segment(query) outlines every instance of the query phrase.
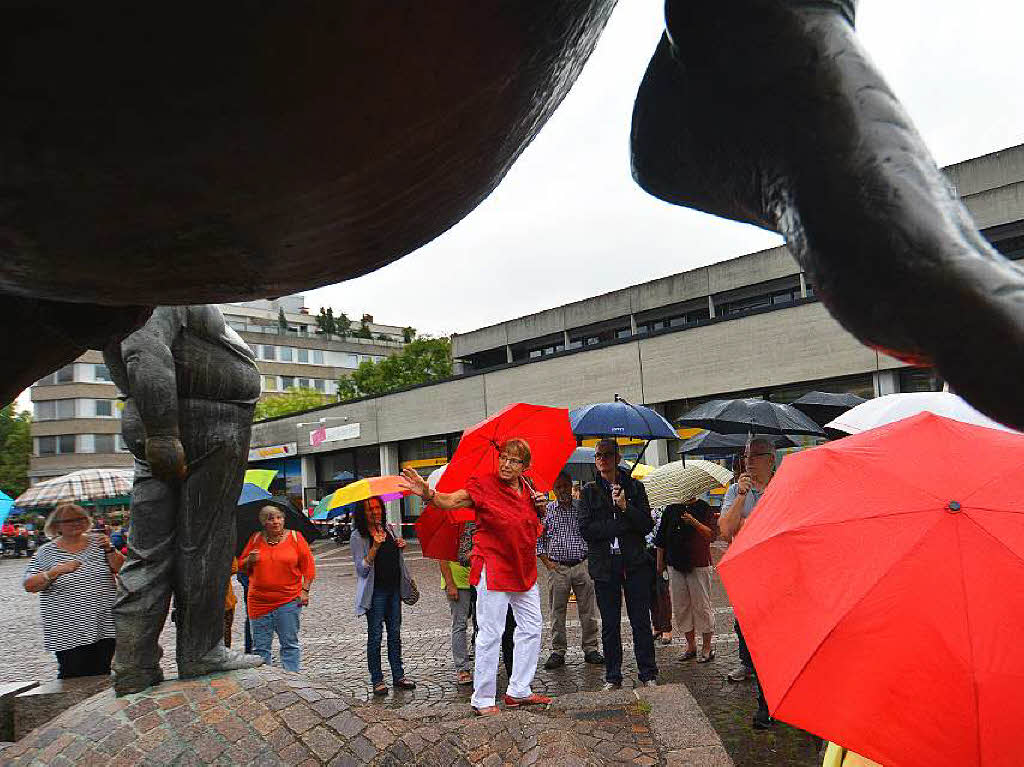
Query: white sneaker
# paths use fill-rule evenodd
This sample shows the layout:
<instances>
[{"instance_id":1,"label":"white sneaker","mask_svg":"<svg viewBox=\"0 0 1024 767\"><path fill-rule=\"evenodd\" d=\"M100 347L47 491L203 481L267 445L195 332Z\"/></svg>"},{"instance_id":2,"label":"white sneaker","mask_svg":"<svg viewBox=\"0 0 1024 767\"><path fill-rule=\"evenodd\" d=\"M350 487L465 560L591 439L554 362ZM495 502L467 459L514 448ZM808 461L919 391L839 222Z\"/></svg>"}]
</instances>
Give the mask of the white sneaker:
<instances>
[{"instance_id":1,"label":"white sneaker","mask_svg":"<svg viewBox=\"0 0 1024 767\"><path fill-rule=\"evenodd\" d=\"M602 691L608 691L619 690L623 687L621 682L609 682L605 682L602 688Z\"/></svg>"},{"instance_id":2,"label":"white sneaker","mask_svg":"<svg viewBox=\"0 0 1024 767\"><path fill-rule=\"evenodd\" d=\"M656 679L650 679L642 682L642 686L649 687L657 687L658 683Z\"/></svg>"}]
</instances>

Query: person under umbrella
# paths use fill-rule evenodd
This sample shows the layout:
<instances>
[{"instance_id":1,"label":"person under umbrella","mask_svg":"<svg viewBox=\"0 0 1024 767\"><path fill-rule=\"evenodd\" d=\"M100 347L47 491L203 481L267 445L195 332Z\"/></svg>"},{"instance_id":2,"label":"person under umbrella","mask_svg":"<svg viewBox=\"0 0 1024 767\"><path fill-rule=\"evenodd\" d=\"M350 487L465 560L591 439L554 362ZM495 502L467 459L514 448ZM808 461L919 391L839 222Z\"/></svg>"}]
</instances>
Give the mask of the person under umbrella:
<instances>
[{"instance_id":1,"label":"person under umbrella","mask_svg":"<svg viewBox=\"0 0 1024 767\"><path fill-rule=\"evenodd\" d=\"M742 459L741 471L736 482L730 485L723 500L719 527L723 538L730 542L734 539L764 493L775 472L775 452L772 444L768 439L756 438L750 441ZM753 661L739 623L737 619L735 626L739 647L740 664L727 675L730 681L744 681L755 673ZM770 727L772 720L762 690L758 683L757 688L758 707L753 719L754 727L760 729Z\"/></svg>"},{"instance_id":2,"label":"person under umbrella","mask_svg":"<svg viewBox=\"0 0 1024 767\"><path fill-rule=\"evenodd\" d=\"M301 649L298 639L301 609L308 605L310 588L315 576L315 566L310 548L304 537L293 530L285 530L285 513L276 505L267 504L261 510L258 516L264 530L253 534L239 558L239 569L248 575L247 613L249 617L254 651L267 664L271 664L271 647L274 633L279 637L281 665L288 671L300 671Z\"/></svg>"},{"instance_id":3,"label":"person under umbrella","mask_svg":"<svg viewBox=\"0 0 1024 767\"><path fill-rule=\"evenodd\" d=\"M540 653L543 622L537 583L536 544L542 530L539 518L545 511L547 497L533 490L522 475L531 462L531 448L524 439L510 438L497 444L498 460L497 471L470 476L465 488L446 493L434 491L411 467L403 471L407 489L440 510L474 508L476 516L470 579L477 589L477 631L472 707L475 714L489 716L499 714L495 701L498 652L509 606L513 611L517 625L514 637L514 664L504 702L509 709L530 704L548 704L552 699L532 692L530 688Z\"/></svg>"},{"instance_id":4,"label":"person under umbrella","mask_svg":"<svg viewBox=\"0 0 1024 767\"><path fill-rule=\"evenodd\" d=\"M23 586L28 593L39 593L45 650L55 653L59 666L58 679L83 676L109 674L115 647L114 623L111 611L116 597L115 575L124 563L124 556L113 548L106 536L89 534L91 520L84 508L74 504L64 504L57 507L47 518L44 529L51 541L37 550L24 575Z\"/></svg>"},{"instance_id":5,"label":"person under umbrella","mask_svg":"<svg viewBox=\"0 0 1024 767\"><path fill-rule=\"evenodd\" d=\"M384 522L384 509L382 499L374 496L364 500L356 510L350 546L357 577L355 601L357 616L365 615L367 619L367 659L374 696L385 696L389 691L384 682L380 656L383 632L386 625L388 660L395 689L415 689L416 683L406 677L402 660L401 629L402 595L407 592L411 580L402 555L407 542L396 535Z\"/></svg>"}]
</instances>

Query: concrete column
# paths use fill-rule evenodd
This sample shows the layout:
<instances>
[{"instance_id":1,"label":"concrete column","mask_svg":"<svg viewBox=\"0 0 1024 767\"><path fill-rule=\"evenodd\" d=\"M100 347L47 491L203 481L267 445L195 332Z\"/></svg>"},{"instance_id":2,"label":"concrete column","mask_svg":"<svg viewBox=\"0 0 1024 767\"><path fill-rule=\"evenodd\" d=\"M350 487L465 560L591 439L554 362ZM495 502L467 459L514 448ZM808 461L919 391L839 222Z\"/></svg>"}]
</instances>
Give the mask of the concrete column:
<instances>
[{"instance_id":1,"label":"concrete column","mask_svg":"<svg viewBox=\"0 0 1024 767\"><path fill-rule=\"evenodd\" d=\"M301 478L303 488L315 487L317 484L317 479L315 456L311 455L300 456Z\"/></svg>"},{"instance_id":2,"label":"concrete column","mask_svg":"<svg viewBox=\"0 0 1024 767\"><path fill-rule=\"evenodd\" d=\"M509 363L513 362L513 355L512 350L510 345L506 344L506 352L507 362Z\"/></svg>"},{"instance_id":3,"label":"concrete column","mask_svg":"<svg viewBox=\"0 0 1024 767\"><path fill-rule=\"evenodd\" d=\"M660 439L658 440L653 440L648 446L642 460L643 463L657 467L667 464L669 461L668 440ZM659 414L664 416L665 412L665 408L663 404L649 405L649 407Z\"/></svg>"},{"instance_id":4,"label":"concrete column","mask_svg":"<svg viewBox=\"0 0 1024 767\"><path fill-rule=\"evenodd\" d=\"M630 329L632 337L637 335L637 322L634 314L631 312L629 316L630 320Z\"/></svg>"},{"instance_id":5,"label":"concrete column","mask_svg":"<svg viewBox=\"0 0 1024 767\"><path fill-rule=\"evenodd\" d=\"M563 344L565 349L568 350L570 345L570 336L568 330L563 330Z\"/></svg>"},{"instance_id":6,"label":"concrete column","mask_svg":"<svg viewBox=\"0 0 1024 767\"><path fill-rule=\"evenodd\" d=\"M874 396L877 397L889 394L898 393L899 389L898 380L898 371L892 370L886 370L873 373Z\"/></svg>"},{"instance_id":7,"label":"concrete column","mask_svg":"<svg viewBox=\"0 0 1024 767\"><path fill-rule=\"evenodd\" d=\"M381 443L379 447L379 455L381 476L399 474L399 456L397 443ZM401 522L401 500L385 502L387 521L393 524L398 528Z\"/></svg>"},{"instance_id":8,"label":"concrete column","mask_svg":"<svg viewBox=\"0 0 1024 767\"><path fill-rule=\"evenodd\" d=\"M716 316L714 302L712 296L708 295L707 299L708 303L709 314L710 318L714 318Z\"/></svg>"},{"instance_id":9,"label":"concrete column","mask_svg":"<svg viewBox=\"0 0 1024 767\"><path fill-rule=\"evenodd\" d=\"M807 297L807 285L805 273L801 271L799 275L800 289L802 299Z\"/></svg>"}]
</instances>

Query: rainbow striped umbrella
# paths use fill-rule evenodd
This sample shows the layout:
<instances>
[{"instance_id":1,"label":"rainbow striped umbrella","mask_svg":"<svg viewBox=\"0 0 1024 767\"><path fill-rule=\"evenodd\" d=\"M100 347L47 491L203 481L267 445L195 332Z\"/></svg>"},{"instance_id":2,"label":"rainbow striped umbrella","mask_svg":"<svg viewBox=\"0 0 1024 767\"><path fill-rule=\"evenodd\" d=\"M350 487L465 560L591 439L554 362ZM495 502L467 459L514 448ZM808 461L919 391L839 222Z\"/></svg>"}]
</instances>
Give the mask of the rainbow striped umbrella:
<instances>
[{"instance_id":1,"label":"rainbow striped umbrella","mask_svg":"<svg viewBox=\"0 0 1024 767\"><path fill-rule=\"evenodd\" d=\"M393 476L372 477L356 481L334 492L327 506L328 510L373 497L379 497L384 501L396 500L410 493L399 484L401 477Z\"/></svg>"}]
</instances>

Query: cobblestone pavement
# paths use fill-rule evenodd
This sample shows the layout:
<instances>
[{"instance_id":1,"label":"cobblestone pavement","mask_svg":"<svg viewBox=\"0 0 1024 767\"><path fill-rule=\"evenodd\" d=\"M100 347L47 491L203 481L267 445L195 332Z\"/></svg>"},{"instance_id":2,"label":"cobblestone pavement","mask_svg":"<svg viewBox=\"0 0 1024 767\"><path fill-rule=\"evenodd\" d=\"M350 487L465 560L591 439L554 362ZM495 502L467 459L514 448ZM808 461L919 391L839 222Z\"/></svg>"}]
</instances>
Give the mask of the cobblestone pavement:
<instances>
[{"instance_id":1,"label":"cobblestone pavement","mask_svg":"<svg viewBox=\"0 0 1024 767\"><path fill-rule=\"evenodd\" d=\"M724 676L737 662L737 646L731 609L717 576L712 594L717 616L715 644L716 660L708 664L680 663L682 636L670 646L657 645L661 682L684 682L721 737L728 752L739 767L769 766L803 767L817 764L815 740L810 735L779 723L770 732L754 732L749 725L755 706L752 682L730 684ZM316 680L331 683L331 688L362 702L370 698L365 656L365 619L355 617L353 605L355 579L347 545L339 547L332 542L318 542L314 547L319 572L310 606L304 613L301 634L304 673ZM423 559L413 543L408 549L407 562L421 589L420 603L403 609L403 653L407 674L419 684L412 692L394 692L385 700L374 704L382 708L438 703L468 705L470 690L455 686L451 667L449 611L435 560ZM36 596L24 593L19 583L27 560L2 560L0 566L0 645L7 660L0 668L0 683L29 679L44 680L56 677L56 664L52 655L42 651ZM569 646L565 667L552 671L538 669L534 690L557 696L601 689L604 668L583 664L579 626L573 604L569 609ZM163 633L165 673L174 672L174 627L168 624ZM626 641L624 671L627 688L637 684L630 643ZM235 647L241 644L243 615L238 609L235 619ZM499 670L499 694L504 686L504 672ZM623 640L630 636L628 623L623 623Z\"/></svg>"}]
</instances>

